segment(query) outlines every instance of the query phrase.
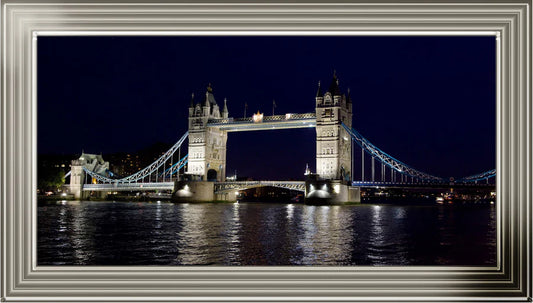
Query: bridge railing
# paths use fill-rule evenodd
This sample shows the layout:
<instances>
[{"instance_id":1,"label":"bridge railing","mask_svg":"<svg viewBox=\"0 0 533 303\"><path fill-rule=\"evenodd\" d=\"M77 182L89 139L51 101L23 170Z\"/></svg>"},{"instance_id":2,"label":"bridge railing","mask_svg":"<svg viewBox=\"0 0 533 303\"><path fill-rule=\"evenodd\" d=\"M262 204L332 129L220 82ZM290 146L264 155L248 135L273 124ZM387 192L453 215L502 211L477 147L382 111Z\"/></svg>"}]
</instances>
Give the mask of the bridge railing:
<instances>
[{"instance_id":1,"label":"bridge railing","mask_svg":"<svg viewBox=\"0 0 533 303\"><path fill-rule=\"evenodd\" d=\"M354 129L349 127L342 123L343 128L346 130L351 137L353 141L357 143L362 149L372 156L376 158L383 164L391 168L402 175L405 175L413 178L419 180L426 182L442 182L446 181L443 178L431 175L417 170L411 167L389 155L371 143L358 132Z\"/></svg>"},{"instance_id":2,"label":"bridge railing","mask_svg":"<svg viewBox=\"0 0 533 303\"><path fill-rule=\"evenodd\" d=\"M234 189L241 190L256 187L268 186L277 187L294 190L301 191L305 191L305 181L233 181L229 182L215 182L215 192L217 192Z\"/></svg>"},{"instance_id":3,"label":"bridge railing","mask_svg":"<svg viewBox=\"0 0 533 303\"><path fill-rule=\"evenodd\" d=\"M316 113L308 113L296 114L288 113L286 114L280 115L264 116L262 120L263 122L286 121L293 120L312 119L316 118ZM216 125L221 124L245 123L253 122L253 117L245 117L243 118L234 118L212 119L208 120L208 124Z\"/></svg>"},{"instance_id":4,"label":"bridge railing","mask_svg":"<svg viewBox=\"0 0 533 303\"><path fill-rule=\"evenodd\" d=\"M96 173L90 170L85 167L83 168L86 173L97 180L101 182L108 183L130 183L138 181L148 177L153 173L157 174L158 169L166 163L174 154L181 146L185 140L189 136L187 131L171 148L160 157L152 163L143 169L136 173L126 177L118 179L114 179L103 176ZM182 160L186 161L186 157Z\"/></svg>"},{"instance_id":5,"label":"bridge railing","mask_svg":"<svg viewBox=\"0 0 533 303\"><path fill-rule=\"evenodd\" d=\"M476 183L484 180L488 182L490 178L494 178L496 175L496 169L492 169L478 174L465 177L462 178L457 180L456 182L469 183Z\"/></svg>"},{"instance_id":6,"label":"bridge railing","mask_svg":"<svg viewBox=\"0 0 533 303\"><path fill-rule=\"evenodd\" d=\"M174 182L158 182L156 183L117 183L95 184L86 184L82 187L84 191L125 191L134 190L132 191L140 190L144 191L157 190L172 190L174 187Z\"/></svg>"}]
</instances>

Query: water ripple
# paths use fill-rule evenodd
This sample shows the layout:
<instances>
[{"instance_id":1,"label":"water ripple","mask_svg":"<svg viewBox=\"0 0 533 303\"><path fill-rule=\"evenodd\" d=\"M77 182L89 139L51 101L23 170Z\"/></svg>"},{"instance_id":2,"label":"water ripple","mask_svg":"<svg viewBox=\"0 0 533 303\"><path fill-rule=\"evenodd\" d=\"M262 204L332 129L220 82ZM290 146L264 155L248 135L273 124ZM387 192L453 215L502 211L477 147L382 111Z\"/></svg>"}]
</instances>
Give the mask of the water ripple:
<instances>
[{"instance_id":1,"label":"water ripple","mask_svg":"<svg viewBox=\"0 0 533 303\"><path fill-rule=\"evenodd\" d=\"M496 256L496 214L494 206L465 207L369 205L347 206L310 206L298 204L254 203L214 204L199 204L84 202L52 203L38 205L38 265L345 265L494 265Z\"/></svg>"}]
</instances>

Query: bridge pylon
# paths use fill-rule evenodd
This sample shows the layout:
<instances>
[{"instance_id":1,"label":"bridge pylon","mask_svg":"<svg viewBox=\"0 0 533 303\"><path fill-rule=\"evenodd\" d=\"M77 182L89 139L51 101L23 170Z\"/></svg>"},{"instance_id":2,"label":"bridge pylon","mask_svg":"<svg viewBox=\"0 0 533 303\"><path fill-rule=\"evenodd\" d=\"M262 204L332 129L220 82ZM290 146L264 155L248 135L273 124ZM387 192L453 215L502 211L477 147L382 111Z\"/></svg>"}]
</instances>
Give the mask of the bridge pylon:
<instances>
[{"instance_id":1,"label":"bridge pylon","mask_svg":"<svg viewBox=\"0 0 533 303\"><path fill-rule=\"evenodd\" d=\"M204 101L195 104L193 94L189 110L189 126L188 164L186 174L199 176L197 177L204 181L224 181L226 172L226 154L227 132L216 127L209 127L207 122L211 119L221 119L228 118L228 111L225 99L222 113L214 97L211 85L209 84L206 93Z\"/></svg>"},{"instance_id":2,"label":"bridge pylon","mask_svg":"<svg viewBox=\"0 0 533 303\"><path fill-rule=\"evenodd\" d=\"M323 94L319 81L316 97L316 174L309 174L305 185L305 197L306 203L335 203L360 202L360 193L359 188L353 188L349 185L352 179L352 150L351 137L341 124L352 125L352 101L348 90L348 95L342 94L339 85L339 80L335 74L327 91Z\"/></svg>"},{"instance_id":3,"label":"bridge pylon","mask_svg":"<svg viewBox=\"0 0 533 303\"><path fill-rule=\"evenodd\" d=\"M85 198L83 190L84 186L87 182L92 183L93 180L92 177L85 173L84 167L89 170L101 175L105 175L107 170L109 170L109 162L103 160L103 158L101 155L91 154L87 154L82 152L81 156L77 159L71 161L71 167L70 184L68 188L68 192L74 195L74 199L81 199ZM105 196L105 193L101 193L101 196Z\"/></svg>"},{"instance_id":4,"label":"bridge pylon","mask_svg":"<svg viewBox=\"0 0 533 303\"><path fill-rule=\"evenodd\" d=\"M351 157L352 153L350 136L342 126L342 123L351 127L352 123L352 102L348 91L348 95L342 94L339 85L339 80L334 72L333 78L328 90L323 95L321 90L320 81L316 97L316 171L321 179L330 180L339 180L347 182L352 180L352 161Z\"/></svg>"}]
</instances>

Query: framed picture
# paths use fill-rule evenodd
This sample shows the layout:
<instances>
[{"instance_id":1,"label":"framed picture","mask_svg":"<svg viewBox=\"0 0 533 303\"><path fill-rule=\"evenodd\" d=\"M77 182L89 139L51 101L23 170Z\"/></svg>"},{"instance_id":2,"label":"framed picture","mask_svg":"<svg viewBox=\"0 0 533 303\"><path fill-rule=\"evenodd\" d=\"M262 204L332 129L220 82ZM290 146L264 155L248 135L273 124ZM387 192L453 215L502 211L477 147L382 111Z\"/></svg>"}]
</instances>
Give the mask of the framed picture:
<instances>
[{"instance_id":1,"label":"framed picture","mask_svg":"<svg viewBox=\"0 0 533 303\"><path fill-rule=\"evenodd\" d=\"M117 3L104 1L87 3L36 3L2 0L2 191L1 294L4 301L44 302L48 301L99 302L246 301L531 301L532 112L531 107L531 2L498 3L312 3ZM299 191L310 204L323 198L362 202L413 194L410 190L392 191L386 187L404 188L417 184L468 186L482 182L493 183L478 194L462 194L461 201L490 204L489 221L465 222L464 242L450 240L455 252L442 258L440 252L415 252L416 258L403 259L392 253L391 258L345 257L328 248L355 245L346 237L337 237L338 225L321 230L331 238L323 253L302 251L297 259L290 243L282 241L269 247L286 246L286 251L272 250L269 257L257 261L254 245L246 246L252 256L225 251L222 244L234 238L213 240L216 246L207 257L195 250L196 244L176 246L181 253L149 260L141 253L119 249L127 242L116 239L93 245L101 256L84 258L88 246L69 249L69 240L52 239L63 223L51 203L47 210L36 201L44 194L39 174L43 150L57 153L75 147L76 159L64 166L70 181L61 194L83 199L106 191L120 200L120 186L142 193L132 199L142 201L145 187L156 186L152 204L127 219L160 221L162 200L168 191L172 199L188 199L201 189L189 188L211 183L213 196L200 196L198 200L253 200L257 193L246 196L249 189L260 186L284 189L268 193L278 199ZM397 112L405 119L418 119L427 135L444 140L429 123L443 124L451 135L462 132L482 164L464 163L454 179L447 179L449 165L438 166L422 154L407 153L417 165L371 143L372 131L363 127L380 118L388 122L399 133L410 131L404 120L389 116ZM265 159L255 135L235 136L236 144L200 133L205 120L211 128L207 132L232 132L278 128L306 128L300 139L276 137L284 145L298 145L303 153L275 151L277 156L287 158L294 166L258 163L240 156L233 145ZM404 115L399 108L373 116L382 106L372 106L352 97L361 80L387 66L407 71L388 75L384 88L409 91L408 81L421 81ZM200 240L193 231L213 228L210 239L222 235L247 206L248 214L258 215L247 204L221 203L216 212L227 215L210 220L193 214L211 211L186 204L178 209L191 241ZM130 159L122 168L106 166L100 152L135 150L154 142L143 138L179 141L156 151L146 167ZM93 215L85 224L81 217L70 218L80 229L122 225L116 217L94 215L110 211L121 217L132 203L94 202ZM309 217L295 200L263 211L265 217L283 215L282 222ZM457 193L447 191L416 196L443 204L460 201ZM136 124L127 140L113 140L113 126L130 122ZM418 69L415 62L427 52L441 60L425 62L442 73ZM366 211L384 219L383 205L373 203L350 215L363 217ZM310 90L310 101L289 103L293 96L286 89ZM399 151L416 143L391 137L382 137ZM339 208L311 206L315 218L332 218L318 212L339 212ZM387 234L386 229L372 235L371 227L358 245L372 245L372 239ZM456 158L444 143L441 147L441 161L452 163ZM392 92L377 92L360 98L378 100L395 96ZM420 93L443 105L423 108ZM436 92L432 84L450 80L453 87ZM117 249L110 254L129 254L110 258L100 251L105 246ZM418 214L419 227L432 223L431 214L424 220L424 214ZM472 104L456 102L470 92L474 92ZM146 95L143 85L159 88L159 94ZM264 229L266 238L273 227L252 225L252 220L243 225ZM403 55L408 54L417 60L396 65ZM484 120L489 131L472 135ZM346 61L351 52L360 60L332 67ZM311 240L304 230L298 246ZM488 242L485 252L471 242ZM365 71L355 77L346 75L356 68ZM405 209L399 208L389 214L400 218ZM356 41L366 49L349 51ZM168 61L174 51L182 56L174 62ZM478 111L482 117L461 117ZM93 159L101 168L87 168ZM281 83L268 80L277 73ZM148 60L150 64L134 64L136 60ZM450 65L465 68L453 73ZM175 90L174 80L185 84ZM80 185L74 182L76 176L83 176ZM461 57L464 63L447 62ZM339 128L329 127L336 118ZM306 180L296 180L304 171ZM208 152L205 140L214 147ZM168 97L180 100L169 104ZM277 177L290 181L270 181ZM151 106L138 106L148 100Z\"/></svg>"}]
</instances>

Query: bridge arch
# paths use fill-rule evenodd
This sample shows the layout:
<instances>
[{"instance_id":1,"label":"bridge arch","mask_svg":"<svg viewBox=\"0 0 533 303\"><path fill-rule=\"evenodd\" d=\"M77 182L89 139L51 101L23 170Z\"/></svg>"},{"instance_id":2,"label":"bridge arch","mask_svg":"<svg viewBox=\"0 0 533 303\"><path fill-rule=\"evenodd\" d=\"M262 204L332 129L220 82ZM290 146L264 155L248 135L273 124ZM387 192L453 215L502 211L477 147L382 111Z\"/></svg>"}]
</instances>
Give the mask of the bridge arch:
<instances>
[{"instance_id":1,"label":"bridge arch","mask_svg":"<svg viewBox=\"0 0 533 303\"><path fill-rule=\"evenodd\" d=\"M217 172L216 170L211 168L207 172L207 180L210 181L216 181L217 179Z\"/></svg>"}]
</instances>

